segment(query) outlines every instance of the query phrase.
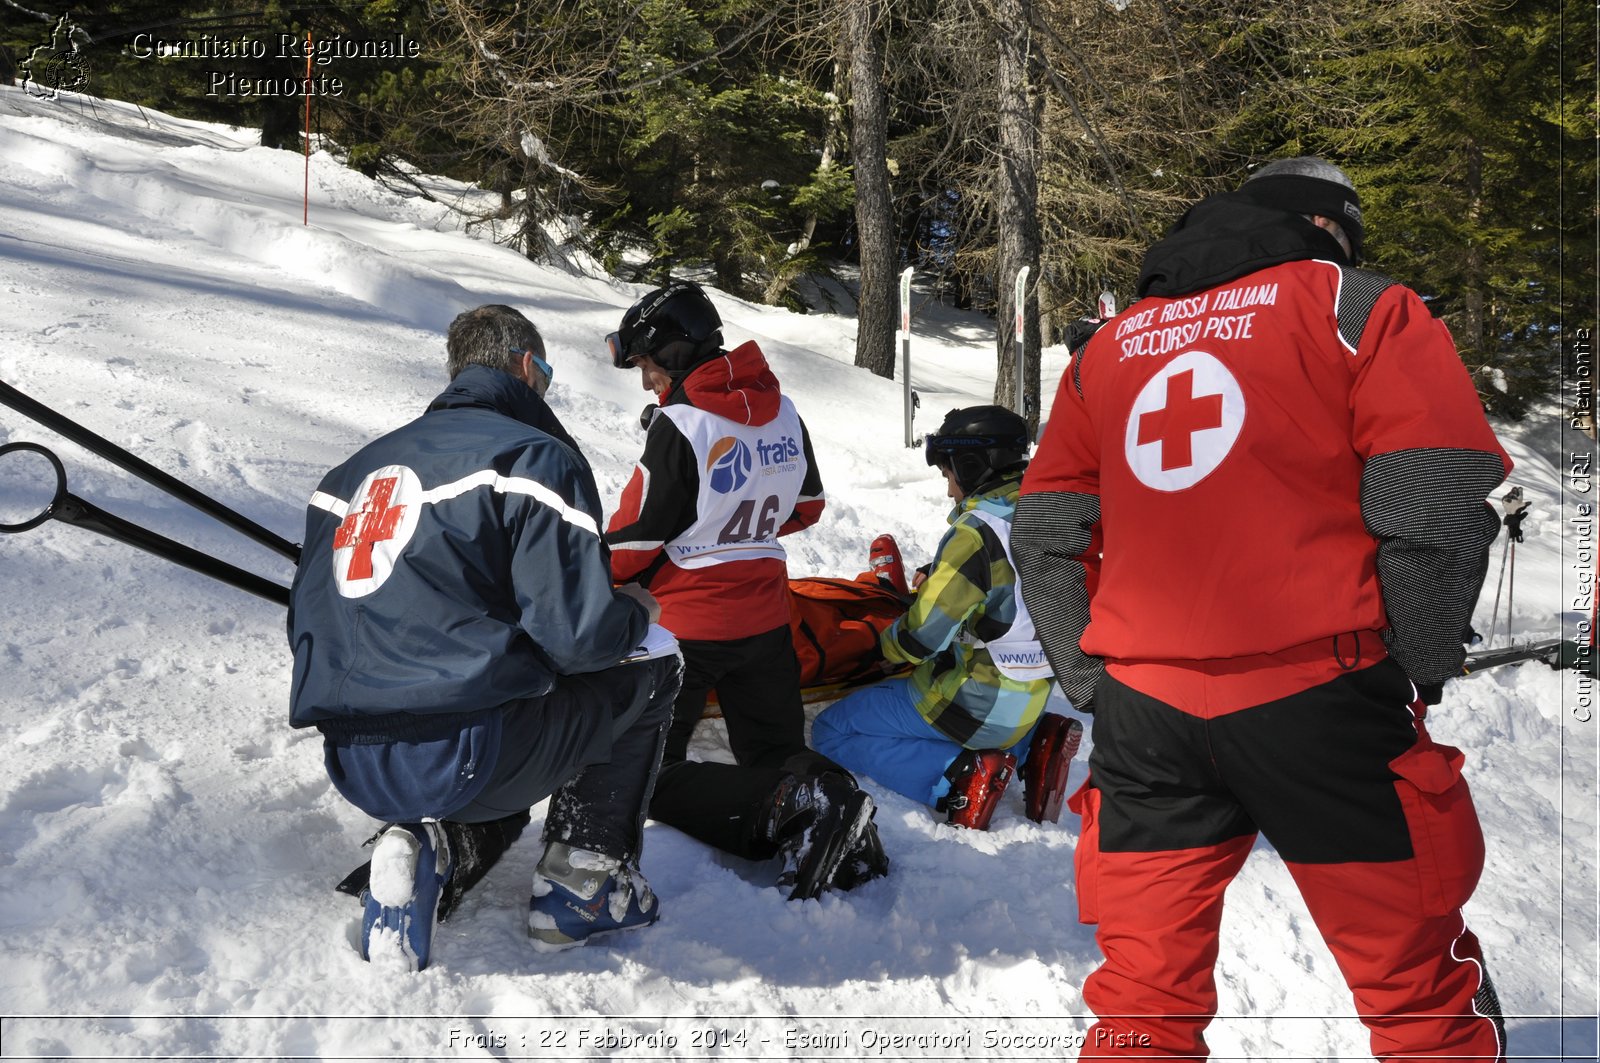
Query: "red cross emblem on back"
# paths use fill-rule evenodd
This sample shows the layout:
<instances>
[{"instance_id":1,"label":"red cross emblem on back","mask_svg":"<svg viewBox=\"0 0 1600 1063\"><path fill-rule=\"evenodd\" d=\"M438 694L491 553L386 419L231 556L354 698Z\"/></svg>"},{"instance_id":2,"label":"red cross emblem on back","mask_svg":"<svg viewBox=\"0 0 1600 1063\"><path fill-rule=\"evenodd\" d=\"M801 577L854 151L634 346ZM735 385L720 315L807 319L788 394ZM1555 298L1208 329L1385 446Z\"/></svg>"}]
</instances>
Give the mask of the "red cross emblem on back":
<instances>
[{"instance_id":1,"label":"red cross emblem on back","mask_svg":"<svg viewBox=\"0 0 1600 1063\"><path fill-rule=\"evenodd\" d=\"M1159 442L1161 446L1160 469L1166 471L1187 467L1193 464L1192 441L1194 433L1223 426L1223 397L1217 394L1194 397L1194 369L1172 374L1166 381L1165 407L1139 416L1137 442L1141 445Z\"/></svg>"},{"instance_id":2,"label":"red cross emblem on back","mask_svg":"<svg viewBox=\"0 0 1600 1063\"><path fill-rule=\"evenodd\" d=\"M372 482L362 508L351 512L344 518L336 533L333 546L335 550L354 547L346 575L347 580L363 580L372 578L374 574L372 555L376 544L393 538L406 509L404 505L389 506L399 477L385 477Z\"/></svg>"}]
</instances>

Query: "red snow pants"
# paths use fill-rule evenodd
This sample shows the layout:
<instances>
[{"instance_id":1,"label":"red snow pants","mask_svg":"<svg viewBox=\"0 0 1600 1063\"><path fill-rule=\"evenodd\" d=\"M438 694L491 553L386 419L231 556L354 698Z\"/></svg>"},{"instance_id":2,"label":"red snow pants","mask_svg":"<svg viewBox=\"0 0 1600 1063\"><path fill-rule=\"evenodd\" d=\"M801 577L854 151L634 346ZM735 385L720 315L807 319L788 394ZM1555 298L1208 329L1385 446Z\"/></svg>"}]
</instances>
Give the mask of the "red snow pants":
<instances>
[{"instance_id":1,"label":"red snow pants","mask_svg":"<svg viewBox=\"0 0 1600 1063\"><path fill-rule=\"evenodd\" d=\"M1090 779L1069 804L1083 819L1075 869L1081 920L1095 924L1104 962L1085 982L1083 997L1098 1018L1078 1058L1207 1059L1205 1029L1218 1008L1214 975L1224 890L1243 865L1259 831L1284 859L1351 992L1378 1060L1504 1060L1505 1040L1499 1004L1478 945L1460 913L1484 866L1483 840L1455 749L1433 743L1410 705L1412 686L1396 663L1386 660L1294 694L1214 716L1186 712L1107 676L1097 688ZM1259 948L1288 947L1269 926L1260 928ZM1326 1045L1290 1045L1297 1054L1316 1053Z\"/></svg>"}]
</instances>

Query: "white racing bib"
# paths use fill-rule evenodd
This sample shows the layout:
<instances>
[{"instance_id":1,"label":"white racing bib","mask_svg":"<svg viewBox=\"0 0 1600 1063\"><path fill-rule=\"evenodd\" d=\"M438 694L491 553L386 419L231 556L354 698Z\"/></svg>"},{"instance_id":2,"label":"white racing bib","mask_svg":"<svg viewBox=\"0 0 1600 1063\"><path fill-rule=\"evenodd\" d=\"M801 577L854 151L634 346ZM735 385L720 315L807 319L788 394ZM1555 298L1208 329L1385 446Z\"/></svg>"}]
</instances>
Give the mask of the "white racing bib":
<instances>
[{"instance_id":1,"label":"white racing bib","mask_svg":"<svg viewBox=\"0 0 1600 1063\"><path fill-rule=\"evenodd\" d=\"M672 419L692 447L700 473L694 523L663 548L672 563L691 570L728 562L764 558L786 559L786 552L777 540L777 530L794 511L806 474L801 421L791 401L784 397L776 419L762 426L746 426L686 405L667 406L661 413Z\"/></svg>"},{"instance_id":2,"label":"white racing bib","mask_svg":"<svg viewBox=\"0 0 1600 1063\"><path fill-rule=\"evenodd\" d=\"M1054 675L1038 639L1035 628L1021 592L1021 575L1016 566L1009 542L1011 527L1009 522L991 513L975 508L969 512L991 528L998 536L1005 549L1007 560L1015 574L1014 593L1016 608L1015 618L1008 629L1000 638L987 642L975 639L969 644L986 648L999 671L1008 678L1023 682L1048 680Z\"/></svg>"}]
</instances>

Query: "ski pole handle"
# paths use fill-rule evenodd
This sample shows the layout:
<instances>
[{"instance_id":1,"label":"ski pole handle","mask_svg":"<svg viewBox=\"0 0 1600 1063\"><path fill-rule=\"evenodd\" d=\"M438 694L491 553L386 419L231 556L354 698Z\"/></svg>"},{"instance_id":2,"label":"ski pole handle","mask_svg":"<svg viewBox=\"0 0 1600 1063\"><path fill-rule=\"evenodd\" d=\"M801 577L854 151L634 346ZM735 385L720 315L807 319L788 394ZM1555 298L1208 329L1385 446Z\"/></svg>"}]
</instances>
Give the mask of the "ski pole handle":
<instances>
[{"instance_id":1,"label":"ski pole handle","mask_svg":"<svg viewBox=\"0 0 1600 1063\"><path fill-rule=\"evenodd\" d=\"M180 480L163 471L4 382L0 380L0 402L35 420L93 453L133 474L298 564L301 552L299 547Z\"/></svg>"}]
</instances>

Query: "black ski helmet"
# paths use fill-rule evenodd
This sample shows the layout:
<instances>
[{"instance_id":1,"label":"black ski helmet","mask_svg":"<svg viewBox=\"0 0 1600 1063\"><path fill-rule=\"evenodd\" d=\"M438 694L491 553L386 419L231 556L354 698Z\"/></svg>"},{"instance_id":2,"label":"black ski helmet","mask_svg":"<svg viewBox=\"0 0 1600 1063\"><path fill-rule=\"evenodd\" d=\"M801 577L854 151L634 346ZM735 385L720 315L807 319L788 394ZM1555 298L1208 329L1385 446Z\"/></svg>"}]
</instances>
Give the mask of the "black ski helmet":
<instances>
[{"instance_id":1,"label":"black ski helmet","mask_svg":"<svg viewBox=\"0 0 1600 1063\"><path fill-rule=\"evenodd\" d=\"M1006 407L988 405L950 410L937 432L926 436L925 454L928 465L948 468L953 471L957 485L964 494L971 495L987 488L1008 474L1017 472L1027 466L1030 437L1027 421Z\"/></svg>"},{"instance_id":2,"label":"black ski helmet","mask_svg":"<svg viewBox=\"0 0 1600 1063\"><path fill-rule=\"evenodd\" d=\"M618 331L607 338L615 366L629 369L631 358L647 356L671 374L685 373L719 352L722 346L720 316L700 285L680 280L646 294L626 312Z\"/></svg>"}]
</instances>

